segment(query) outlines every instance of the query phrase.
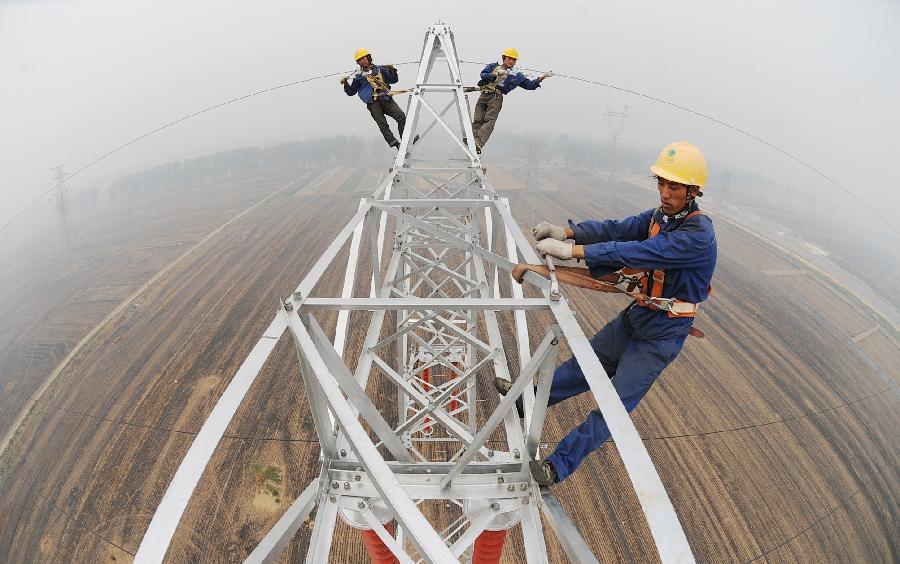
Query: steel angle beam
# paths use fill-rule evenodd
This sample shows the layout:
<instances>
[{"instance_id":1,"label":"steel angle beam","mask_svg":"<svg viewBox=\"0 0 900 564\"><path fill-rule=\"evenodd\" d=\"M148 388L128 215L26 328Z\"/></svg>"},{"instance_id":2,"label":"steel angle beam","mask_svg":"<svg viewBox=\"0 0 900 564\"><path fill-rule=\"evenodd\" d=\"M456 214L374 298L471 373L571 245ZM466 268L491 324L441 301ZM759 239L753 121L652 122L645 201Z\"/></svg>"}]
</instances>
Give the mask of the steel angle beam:
<instances>
[{"instance_id":1,"label":"steel angle beam","mask_svg":"<svg viewBox=\"0 0 900 564\"><path fill-rule=\"evenodd\" d=\"M577 528L571 521L557 499L548 488L541 487L540 491L542 499L541 509L554 531L568 558L571 562L586 563L600 563L586 544L579 533Z\"/></svg>"},{"instance_id":2,"label":"steel angle beam","mask_svg":"<svg viewBox=\"0 0 900 564\"><path fill-rule=\"evenodd\" d=\"M317 376L326 400L330 408L361 465L369 475L379 492L382 500L389 508L397 521L407 531L410 539L422 555L431 561L453 563L457 562L443 541L399 483L362 426L358 421L317 349L312 339L297 315L287 315L288 328L295 336L308 363Z\"/></svg>"},{"instance_id":3,"label":"steel angle beam","mask_svg":"<svg viewBox=\"0 0 900 564\"><path fill-rule=\"evenodd\" d=\"M307 486L301 494L291 505L281 518L244 561L244 564L270 564L275 562L306 519L316 504L317 497L319 493L320 480L316 478Z\"/></svg>"},{"instance_id":4,"label":"steel angle beam","mask_svg":"<svg viewBox=\"0 0 900 564\"><path fill-rule=\"evenodd\" d=\"M519 299L503 298L497 299L487 298L329 298L307 298L302 305L305 310L337 310L341 309L356 310L477 310L547 310L549 306L545 299L537 298L527 298Z\"/></svg>"}]
</instances>

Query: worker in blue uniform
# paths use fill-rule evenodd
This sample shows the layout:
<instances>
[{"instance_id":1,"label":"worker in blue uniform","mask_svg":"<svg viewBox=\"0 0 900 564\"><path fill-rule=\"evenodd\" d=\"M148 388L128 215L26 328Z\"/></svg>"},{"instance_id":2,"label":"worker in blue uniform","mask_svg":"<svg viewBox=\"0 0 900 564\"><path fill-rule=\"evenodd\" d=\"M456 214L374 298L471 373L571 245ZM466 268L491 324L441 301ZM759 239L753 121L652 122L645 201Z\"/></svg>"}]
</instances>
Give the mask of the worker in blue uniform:
<instances>
[{"instance_id":1,"label":"worker in blue uniform","mask_svg":"<svg viewBox=\"0 0 900 564\"><path fill-rule=\"evenodd\" d=\"M697 147L687 142L676 142L664 148L651 171L658 181L660 206L624 220L587 221L565 227L543 222L534 228L537 252L560 259L583 258L595 278L625 268L629 274L641 273L641 292L648 298L635 300L592 338L590 343L628 412L633 411L660 374L678 355L691 328L698 304L708 298L717 255L716 239L711 219L700 212L697 200L705 186L708 173L705 158ZM565 479L573 473L585 457L604 443L611 434L600 410L593 410L583 423L570 432L547 459L530 462L532 476L540 485L549 485ZM554 374L549 401L552 405L589 390L585 377L573 356L557 368ZM508 389L508 381L499 380L494 383L502 394Z\"/></svg>"},{"instance_id":2,"label":"worker in blue uniform","mask_svg":"<svg viewBox=\"0 0 900 564\"><path fill-rule=\"evenodd\" d=\"M534 90L540 87L543 80L551 75L547 73L535 79L528 79L523 73L513 70L520 54L513 48L509 48L503 51L501 62L488 64L481 72L478 84L481 90L475 109L472 127L476 145L476 149L479 154L492 133L497 119L502 108L503 96L518 87L528 90Z\"/></svg>"},{"instance_id":3,"label":"worker in blue uniform","mask_svg":"<svg viewBox=\"0 0 900 564\"><path fill-rule=\"evenodd\" d=\"M396 121L401 139L407 116L392 97L389 85L398 83L398 74L396 68L392 65L373 65L371 53L365 49L358 49L354 57L360 68L359 72L353 76L352 80L347 77L341 79L344 91L349 96L357 95L365 103L372 117L377 124L385 140L391 147L400 148L400 143L389 127L386 116L390 117Z\"/></svg>"}]
</instances>

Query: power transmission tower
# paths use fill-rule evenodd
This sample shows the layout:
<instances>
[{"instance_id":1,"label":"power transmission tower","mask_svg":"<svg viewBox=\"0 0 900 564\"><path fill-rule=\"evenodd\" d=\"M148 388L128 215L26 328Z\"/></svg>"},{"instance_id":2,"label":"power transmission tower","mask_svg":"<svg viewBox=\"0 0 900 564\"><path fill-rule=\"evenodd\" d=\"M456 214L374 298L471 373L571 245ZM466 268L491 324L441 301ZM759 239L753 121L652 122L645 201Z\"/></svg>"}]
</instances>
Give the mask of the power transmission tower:
<instances>
[{"instance_id":1,"label":"power transmission tower","mask_svg":"<svg viewBox=\"0 0 900 564\"><path fill-rule=\"evenodd\" d=\"M524 190L526 193L532 181L536 181L538 176L537 171L539 167L539 150L549 144L545 143L541 143L534 141L529 141L527 144L528 148L526 160L527 164L527 170L526 179L524 185Z\"/></svg>"},{"instance_id":2,"label":"power transmission tower","mask_svg":"<svg viewBox=\"0 0 900 564\"><path fill-rule=\"evenodd\" d=\"M609 189L607 193L607 207L609 206L611 193L615 188L615 185L618 180L618 143L628 117L627 111L628 107L626 105L622 112L612 112L607 104L606 117L610 135L610 143L611 159L608 180Z\"/></svg>"},{"instance_id":3,"label":"power transmission tower","mask_svg":"<svg viewBox=\"0 0 900 564\"><path fill-rule=\"evenodd\" d=\"M451 27L438 23L428 28L407 113L407 124L393 168L371 196L360 201L357 212L335 237L291 295L282 301L270 323L211 412L172 479L136 553L135 563L161 562L193 492L236 411L282 335L287 333L295 346L309 403L298 408L310 411L320 446L321 470L249 556L247 562L274 562L314 509L316 514L306 557L310 563L328 562L337 519L378 538L402 562L457 563L483 533L521 527L525 552L518 560L547 563L542 512L572 562L597 562L553 494L532 481L527 462L540 458L539 448L560 341L566 339L607 422L663 561L692 561L691 551L671 502L638 433L564 297L551 291L551 282L529 271L523 279L540 291L540 298L524 298L522 286L510 279L520 254L529 264L541 261L511 215L508 199L499 196L487 178L475 146ZM419 154L432 142L433 133L447 135L458 153L455 157L428 158ZM478 403L477 389L489 389L494 376L513 381L511 391L499 401ZM551 318L537 347L531 347L526 311L543 311ZM315 315L337 311L335 337L329 338ZM339 297L318 284L338 272L344 275ZM377 404L366 392L373 387L396 399L392 407ZM351 325L350 311L372 311L367 325ZM515 327L501 327L497 311L510 311ZM516 351L505 352L503 331L512 333ZM515 400L522 396L525 418L516 415ZM502 426L504 439L488 442ZM338 258L349 243L347 262ZM393 532L386 525L393 519L398 525Z\"/></svg>"},{"instance_id":4,"label":"power transmission tower","mask_svg":"<svg viewBox=\"0 0 900 564\"><path fill-rule=\"evenodd\" d=\"M64 171L66 164L61 164L49 169L56 172L53 180L56 190L54 196L56 212L60 219L67 245L71 245L69 222L70 203L65 182L70 174Z\"/></svg>"}]
</instances>

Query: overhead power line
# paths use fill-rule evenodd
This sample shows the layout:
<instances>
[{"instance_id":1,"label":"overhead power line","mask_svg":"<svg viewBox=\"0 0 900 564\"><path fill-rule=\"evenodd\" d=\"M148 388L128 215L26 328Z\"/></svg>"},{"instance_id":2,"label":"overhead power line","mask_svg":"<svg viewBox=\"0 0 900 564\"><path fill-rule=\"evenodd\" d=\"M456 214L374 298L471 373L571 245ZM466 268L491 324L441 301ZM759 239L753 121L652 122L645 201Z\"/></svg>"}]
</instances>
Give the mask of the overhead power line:
<instances>
[{"instance_id":1,"label":"overhead power line","mask_svg":"<svg viewBox=\"0 0 900 564\"><path fill-rule=\"evenodd\" d=\"M627 88L591 79L554 72L553 76L602 87L637 96L681 110L715 123L747 137L768 147L778 152L818 175L852 198L885 224L890 229L900 236L900 231L874 208L828 174L792 153L746 130L704 113L665 99ZM487 63L459 60L463 64L483 65ZM536 69L522 68L521 70L532 72L543 72Z\"/></svg>"},{"instance_id":2,"label":"overhead power line","mask_svg":"<svg viewBox=\"0 0 900 564\"><path fill-rule=\"evenodd\" d=\"M260 95L325 78L334 77L348 74L346 70L310 77L260 90L221 102L184 116L138 136L124 143L91 161L74 172L66 175L65 180L67 181L116 153L135 143L175 125L213 110ZM6 229L28 210L59 187L60 182L41 194L29 203L7 222L0 229ZM395 66L418 64L418 60L399 63L395 63Z\"/></svg>"},{"instance_id":3,"label":"overhead power line","mask_svg":"<svg viewBox=\"0 0 900 564\"><path fill-rule=\"evenodd\" d=\"M610 89L640 97L695 115L745 136L778 152L816 174L849 196L871 213L895 233L900 235L900 231L873 207L835 179L816 167L792 153L746 130L704 113L668 100L631 89L591 79L560 73L554 71L553 76ZM326 78L344 75L347 71L340 71L315 76L260 90L213 105L177 119L138 136L98 157L67 176L68 180L123 149L154 134L192 118L221 107L274 91ZM46 196L58 188L54 185L28 204L0 228L5 229ZM482 62L459 60L462 64L481 65L487 64ZM418 61L395 63L396 66L418 64ZM530 72L543 72L536 69L521 68Z\"/></svg>"}]
</instances>

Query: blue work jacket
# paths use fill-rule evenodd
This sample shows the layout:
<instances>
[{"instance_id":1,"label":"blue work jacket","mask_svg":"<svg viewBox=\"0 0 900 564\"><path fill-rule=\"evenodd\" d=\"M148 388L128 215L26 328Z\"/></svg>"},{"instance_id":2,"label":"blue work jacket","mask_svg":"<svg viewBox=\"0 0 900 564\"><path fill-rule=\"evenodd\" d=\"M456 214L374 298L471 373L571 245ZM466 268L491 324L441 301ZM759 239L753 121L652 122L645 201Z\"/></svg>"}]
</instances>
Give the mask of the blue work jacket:
<instances>
[{"instance_id":1,"label":"blue work jacket","mask_svg":"<svg viewBox=\"0 0 900 564\"><path fill-rule=\"evenodd\" d=\"M345 93L349 96L357 94L362 101L368 105L374 102L375 99L372 86L366 78L364 73L359 72L352 79L343 85ZM380 71L385 82L390 85L398 82L398 74L396 69L392 70L386 67L377 65L373 65L369 72L373 75ZM387 92L378 92L379 95Z\"/></svg>"},{"instance_id":2,"label":"blue work jacket","mask_svg":"<svg viewBox=\"0 0 900 564\"><path fill-rule=\"evenodd\" d=\"M646 270L662 269L666 271L662 297L697 303L706 301L717 258L717 245L712 220L704 214L685 219L672 220L655 208L621 220L587 221L577 224L570 222L576 244L584 245L585 261L593 276L607 274L624 267ZM693 318L669 318L665 311L656 311L636 305L634 301L629 307L627 318L636 337L642 339L657 339L684 336L692 325ZM650 219L655 215L661 231L654 237L648 238ZM690 207L691 212L699 209L695 200Z\"/></svg>"},{"instance_id":3,"label":"blue work jacket","mask_svg":"<svg viewBox=\"0 0 900 564\"><path fill-rule=\"evenodd\" d=\"M497 89L504 95L518 87L528 90L534 90L540 87L541 81L537 79L530 80L520 72L513 74L509 74L497 85ZM492 73L495 68L501 63L491 63L486 66L480 75L481 79L477 84L483 86L493 83L496 77Z\"/></svg>"}]
</instances>

